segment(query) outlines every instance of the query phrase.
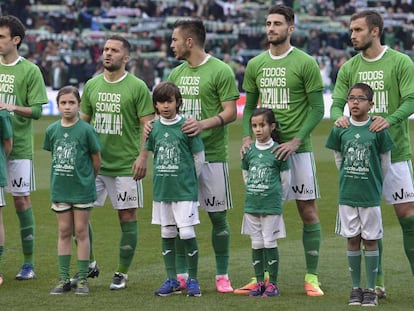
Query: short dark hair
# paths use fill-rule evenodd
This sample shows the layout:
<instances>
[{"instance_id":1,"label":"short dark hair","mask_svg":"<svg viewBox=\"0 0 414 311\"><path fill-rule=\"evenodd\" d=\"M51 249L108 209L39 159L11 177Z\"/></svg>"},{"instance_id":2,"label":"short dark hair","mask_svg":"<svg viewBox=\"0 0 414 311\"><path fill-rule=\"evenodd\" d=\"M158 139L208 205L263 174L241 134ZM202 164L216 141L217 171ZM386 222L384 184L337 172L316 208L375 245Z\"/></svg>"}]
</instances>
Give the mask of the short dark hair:
<instances>
[{"instance_id":1,"label":"short dark hair","mask_svg":"<svg viewBox=\"0 0 414 311\"><path fill-rule=\"evenodd\" d=\"M171 82L165 81L161 82L154 88L153 93L153 105L156 110L156 103L159 102L164 102L170 100L173 96L176 100L177 105L176 110L177 114L182 103L182 96L178 87L178 86Z\"/></svg>"},{"instance_id":2,"label":"short dark hair","mask_svg":"<svg viewBox=\"0 0 414 311\"><path fill-rule=\"evenodd\" d=\"M124 48L127 52L127 54L129 54L131 50L131 45L129 41L122 36L118 35L112 35L106 40L114 40L122 42L123 49Z\"/></svg>"},{"instance_id":3,"label":"short dark hair","mask_svg":"<svg viewBox=\"0 0 414 311\"><path fill-rule=\"evenodd\" d=\"M383 33L384 26L384 22L382 17L380 13L374 10L364 10L359 12L355 13L351 16L350 21L353 21L360 18L365 18L367 25L371 31L374 27L378 27L380 35Z\"/></svg>"},{"instance_id":4,"label":"short dark hair","mask_svg":"<svg viewBox=\"0 0 414 311\"><path fill-rule=\"evenodd\" d=\"M59 100L62 95L71 94L73 94L76 98L79 104L81 101L81 99L78 88L74 87L75 86L67 85L69 86L65 86L60 89L57 94L56 101L57 105L59 105Z\"/></svg>"},{"instance_id":5,"label":"short dark hair","mask_svg":"<svg viewBox=\"0 0 414 311\"><path fill-rule=\"evenodd\" d=\"M201 19L197 18L193 18L195 19L181 19L176 21L173 25L173 29L179 28L184 31L187 37L192 37L193 39L199 46L204 47L204 46L206 39L206 30L204 25Z\"/></svg>"},{"instance_id":6,"label":"short dark hair","mask_svg":"<svg viewBox=\"0 0 414 311\"><path fill-rule=\"evenodd\" d=\"M359 89L363 91L369 101L372 102L373 100L374 92L373 90L368 84L359 82L355 84L350 88L348 92L348 97L351 92L351 91L355 89Z\"/></svg>"},{"instance_id":7,"label":"short dark hair","mask_svg":"<svg viewBox=\"0 0 414 311\"><path fill-rule=\"evenodd\" d=\"M16 17L12 15L7 15L5 16L0 16L0 27L5 27L9 28L10 32L10 34L12 38L17 36L21 39L19 43L17 44L17 48L18 50L25 36L25 28L21 21Z\"/></svg>"},{"instance_id":8,"label":"short dark hair","mask_svg":"<svg viewBox=\"0 0 414 311\"><path fill-rule=\"evenodd\" d=\"M279 14L284 16L288 25L293 25L294 23L295 17L294 12L292 8L288 6L280 4L281 5L275 5L270 8L268 12L268 15L273 14Z\"/></svg>"}]
</instances>

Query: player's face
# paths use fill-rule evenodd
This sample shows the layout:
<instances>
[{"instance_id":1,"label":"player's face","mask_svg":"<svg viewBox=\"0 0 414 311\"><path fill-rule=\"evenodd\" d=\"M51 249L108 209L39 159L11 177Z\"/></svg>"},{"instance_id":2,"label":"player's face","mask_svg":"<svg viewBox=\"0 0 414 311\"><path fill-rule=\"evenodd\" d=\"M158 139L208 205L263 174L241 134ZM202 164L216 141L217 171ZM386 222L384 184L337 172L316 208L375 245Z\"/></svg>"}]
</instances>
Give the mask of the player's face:
<instances>
[{"instance_id":1,"label":"player's face","mask_svg":"<svg viewBox=\"0 0 414 311\"><path fill-rule=\"evenodd\" d=\"M364 51L373 45L372 44L373 38L372 31L370 31L365 19L366 18L360 18L350 22L350 31L351 33L350 38L352 43L355 50L360 51Z\"/></svg>"},{"instance_id":2,"label":"player's face","mask_svg":"<svg viewBox=\"0 0 414 311\"><path fill-rule=\"evenodd\" d=\"M103 65L105 69L111 72L119 70L124 69L129 59L127 52L124 48L121 41L115 40L107 40L104 46L103 51Z\"/></svg>"},{"instance_id":3,"label":"player's face","mask_svg":"<svg viewBox=\"0 0 414 311\"><path fill-rule=\"evenodd\" d=\"M177 108L177 104L176 100L174 96L171 96L169 100L162 102L156 102L156 108L161 117L162 117L166 119L173 119L176 115Z\"/></svg>"},{"instance_id":4,"label":"player's face","mask_svg":"<svg viewBox=\"0 0 414 311\"><path fill-rule=\"evenodd\" d=\"M191 40L191 38L187 38L185 35L184 31L183 31L178 27L173 30L171 43L170 46L177 60L187 60L190 54L189 44Z\"/></svg>"},{"instance_id":5,"label":"player's face","mask_svg":"<svg viewBox=\"0 0 414 311\"><path fill-rule=\"evenodd\" d=\"M63 119L69 121L77 119L80 107L80 104L74 94L70 93L66 94L64 94L59 97L58 106L58 108L61 114Z\"/></svg>"},{"instance_id":6,"label":"player's face","mask_svg":"<svg viewBox=\"0 0 414 311\"><path fill-rule=\"evenodd\" d=\"M252 130L258 142L263 143L268 142L271 137L271 133L273 129L274 131L275 125L276 124L269 124L266 119L264 115L256 115L258 116L253 116L251 119L251 124Z\"/></svg>"},{"instance_id":7,"label":"player's face","mask_svg":"<svg viewBox=\"0 0 414 311\"><path fill-rule=\"evenodd\" d=\"M270 14L267 18L266 23L266 27L267 39L270 44L275 45L279 45L285 43L289 40L291 35L294 30L294 25L288 25L284 16L279 14Z\"/></svg>"},{"instance_id":8,"label":"player's face","mask_svg":"<svg viewBox=\"0 0 414 311\"><path fill-rule=\"evenodd\" d=\"M360 89L356 88L356 89L351 90L350 94L349 92L347 103L348 101L348 107L351 114L354 120L359 121L364 121L368 119L368 113L371 108L372 108L373 104L373 102L368 100L367 96L366 95L362 89Z\"/></svg>"},{"instance_id":9,"label":"player's face","mask_svg":"<svg viewBox=\"0 0 414 311\"><path fill-rule=\"evenodd\" d=\"M20 37L16 37L12 38L10 33L10 29L7 27L0 27L0 56L6 56L15 51L17 43L20 42Z\"/></svg>"}]
</instances>

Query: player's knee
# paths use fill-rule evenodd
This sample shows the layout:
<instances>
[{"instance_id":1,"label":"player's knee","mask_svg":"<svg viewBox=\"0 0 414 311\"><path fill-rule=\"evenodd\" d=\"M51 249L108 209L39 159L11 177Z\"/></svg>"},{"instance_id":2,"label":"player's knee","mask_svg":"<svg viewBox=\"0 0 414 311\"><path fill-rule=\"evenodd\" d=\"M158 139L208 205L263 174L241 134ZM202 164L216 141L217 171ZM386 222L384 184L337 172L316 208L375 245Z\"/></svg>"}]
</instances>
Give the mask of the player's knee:
<instances>
[{"instance_id":1,"label":"player's knee","mask_svg":"<svg viewBox=\"0 0 414 311\"><path fill-rule=\"evenodd\" d=\"M185 240L191 239L196 237L194 227L190 226L188 227L183 227L179 229L179 231L180 239Z\"/></svg>"},{"instance_id":2,"label":"player's knee","mask_svg":"<svg viewBox=\"0 0 414 311\"><path fill-rule=\"evenodd\" d=\"M277 246L277 240L272 240L274 241L264 241L264 248L276 248Z\"/></svg>"},{"instance_id":3,"label":"player's knee","mask_svg":"<svg viewBox=\"0 0 414 311\"><path fill-rule=\"evenodd\" d=\"M177 235L177 227L175 226L162 226L161 229L161 237L164 238L175 238Z\"/></svg>"},{"instance_id":4,"label":"player's knee","mask_svg":"<svg viewBox=\"0 0 414 311\"><path fill-rule=\"evenodd\" d=\"M226 211L222 211L220 212L209 212L209 217L213 226L213 229L216 231L222 231L228 229L227 214L227 212Z\"/></svg>"},{"instance_id":5,"label":"player's knee","mask_svg":"<svg viewBox=\"0 0 414 311\"><path fill-rule=\"evenodd\" d=\"M251 241L252 249L263 249L264 247L264 243L263 239L256 239Z\"/></svg>"}]
</instances>

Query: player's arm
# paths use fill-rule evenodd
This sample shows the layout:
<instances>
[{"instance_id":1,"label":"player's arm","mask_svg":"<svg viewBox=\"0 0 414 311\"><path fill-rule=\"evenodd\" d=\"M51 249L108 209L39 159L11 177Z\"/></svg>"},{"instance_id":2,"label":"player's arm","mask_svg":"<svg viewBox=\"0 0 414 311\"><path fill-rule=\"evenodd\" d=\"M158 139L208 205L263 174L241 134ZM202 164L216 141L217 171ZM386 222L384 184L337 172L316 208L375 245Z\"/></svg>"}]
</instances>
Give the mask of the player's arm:
<instances>
[{"instance_id":1,"label":"player's arm","mask_svg":"<svg viewBox=\"0 0 414 311\"><path fill-rule=\"evenodd\" d=\"M218 114L210 118L198 121L192 118L186 120L182 127L183 132L189 136L192 137L196 136L204 130L214 128L221 127L226 125L236 120L237 116L237 109L236 100L230 100L221 103L222 108L223 110Z\"/></svg>"},{"instance_id":2,"label":"player's arm","mask_svg":"<svg viewBox=\"0 0 414 311\"><path fill-rule=\"evenodd\" d=\"M381 166L383 176L385 176L389 169L391 165L391 151L390 151L380 154Z\"/></svg>"},{"instance_id":3,"label":"player's arm","mask_svg":"<svg viewBox=\"0 0 414 311\"><path fill-rule=\"evenodd\" d=\"M246 151L246 149L250 149L250 146L253 141L252 138L252 132L250 124L250 119L253 113L253 112L257 107L258 102L259 98L259 93L246 92L246 100L245 105L243 111L242 126L242 130L243 136L242 145L240 153L241 153L241 157L243 157L243 155Z\"/></svg>"},{"instance_id":4,"label":"player's arm","mask_svg":"<svg viewBox=\"0 0 414 311\"><path fill-rule=\"evenodd\" d=\"M193 158L196 172L197 176L198 178L201 172L202 167L205 161L205 154L204 150L193 154Z\"/></svg>"},{"instance_id":5,"label":"player's arm","mask_svg":"<svg viewBox=\"0 0 414 311\"><path fill-rule=\"evenodd\" d=\"M341 152L337 151L334 151L334 157L336 166L338 170L339 170L343 161L343 158Z\"/></svg>"},{"instance_id":6,"label":"player's arm","mask_svg":"<svg viewBox=\"0 0 414 311\"><path fill-rule=\"evenodd\" d=\"M141 137L141 146L140 153L134 162L132 166L132 172L134 180L139 180L145 177L146 176L147 164L147 160L149 152L145 149L145 145L146 137L144 130L142 130ZM154 115L152 114L141 117L139 119L142 129L144 128L145 124L154 119Z\"/></svg>"},{"instance_id":7,"label":"player's arm","mask_svg":"<svg viewBox=\"0 0 414 311\"><path fill-rule=\"evenodd\" d=\"M3 139L2 144L3 142L3 147L5 152L6 158L8 157L12 149L13 141L12 137L8 138Z\"/></svg>"},{"instance_id":8,"label":"player's arm","mask_svg":"<svg viewBox=\"0 0 414 311\"><path fill-rule=\"evenodd\" d=\"M282 187L282 196L283 200L285 200L287 199L290 188L291 182L291 169L287 169L280 172L281 181Z\"/></svg>"},{"instance_id":9,"label":"player's arm","mask_svg":"<svg viewBox=\"0 0 414 311\"><path fill-rule=\"evenodd\" d=\"M299 131L298 131L293 139L287 142L280 144L276 147L276 157L281 160L287 160L289 156L297 150L300 146L304 138L310 135L310 134L319 123L322 119L324 114L324 110L323 91L319 90L307 94L307 99L309 104L311 108L308 113Z\"/></svg>"},{"instance_id":10,"label":"player's arm","mask_svg":"<svg viewBox=\"0 0 414 311\"><path fill-rule=\"evenodd\" d=\"M92 153L91 152L91 156L94 172L94 173L95 178L98 174L100 169L101 163L101 154L99 150L98 152Z\"/></svg>"},{"instance_id":11,"label":"player's arm","mask_svg":"<svg viewBox=\"0 0 414 311\"><path fill-rule=\"evenodd\" d=\"M81 119L88 123L90 123L91 119L92 118L88 115L85 115L87 114L81 112L80 115Z\"/></svg>"},{"instance_id":12,"label":"player's arm","mask_svg":"<svg viewBox=\"0 0 414 311\"><path fill-rule=\"evenodd\" d=\"M37 120L41 117L42 108L42 104L39 104L33 105L29 107L14 105L2 103L0 103L0 110L4 109L12 113L14 113L23 117L27 118L31 118Z\"/></svg>"}]
</instances>

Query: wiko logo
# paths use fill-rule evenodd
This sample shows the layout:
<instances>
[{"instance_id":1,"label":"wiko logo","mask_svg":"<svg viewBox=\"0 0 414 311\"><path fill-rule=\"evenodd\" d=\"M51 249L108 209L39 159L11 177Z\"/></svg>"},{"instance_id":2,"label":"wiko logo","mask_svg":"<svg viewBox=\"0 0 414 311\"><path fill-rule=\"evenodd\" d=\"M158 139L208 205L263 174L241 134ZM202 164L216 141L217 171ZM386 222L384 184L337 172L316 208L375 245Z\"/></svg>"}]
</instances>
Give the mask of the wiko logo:
<instances>
[{"instance_id":1,"label":"wiko logo","mask_svg":"<svg viewBox=\"0 0 414 311\"><path fill-rule=\"evenodd\" d=\"M401 200L407 198L412 198L414 197L414 193L412 191L411 193L409 192L404 191L404 190L405 189L401 188L400 192L395 192L393 196L393 199L396 201Z\"/></svg>"},{"instance_id":2,"label":"wiko logo","mask_svg":"<svg viewBox=\"0 0 414 311\"><path fill-rule=\"evenodd\" d=\"M219 201L215 199L217 198L213 197L212 197L211 201L210 198L206 199L204 202L206 206L218 207L223 206L225 205L225 201Z\"/></svg>"},{"instance_id":3,"label":"wiko logo","mask_svg":"<svg viewBox=\"0 0 414 311\"><path fill-rule=\"evenodd\" d=\"M299 185L292 186L292 189L294 193L307 194L313 194L314 192L314 190L312 189L305 188L305 186L303 183L300 188Z\"/></svg>"},{"instance_id":4,"label":"wiko logo","mask_svg":"<svg viewBox=\"0 0 414 311\"><path fill-rule=\"evenodd\" d=\"M117 198L118 202L120 201L124 202L137 201L137 197L135 196L128 195L127 192L123 192L125 193L118 193Z\"/></svg>"},{"instance_id":5,"label":"wiko logo","mask_svg":"<svg viewBox=\"0 0 414 311\"><path fill-rule=\"evenodd\" d=\"M23 178L21 178L18 180L14 179L12 182L12 187L22 188L23 187L28 187L29 185L29 183L25 183L23 180Z\"/></svg>"}]
</instances>

